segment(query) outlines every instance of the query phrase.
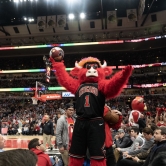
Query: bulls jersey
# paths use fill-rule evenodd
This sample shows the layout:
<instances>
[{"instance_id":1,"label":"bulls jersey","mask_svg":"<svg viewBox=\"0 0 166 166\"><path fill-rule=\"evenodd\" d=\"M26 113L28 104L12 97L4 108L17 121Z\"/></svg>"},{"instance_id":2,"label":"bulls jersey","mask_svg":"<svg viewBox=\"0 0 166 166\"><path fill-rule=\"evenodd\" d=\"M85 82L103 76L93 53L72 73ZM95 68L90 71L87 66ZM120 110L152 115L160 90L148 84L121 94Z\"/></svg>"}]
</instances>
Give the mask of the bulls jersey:
<instances>
[{"instance_id":1,"label":"bulls jersey","mask_svg":"<svg viewBox=\"0 0 166 166\"><path fill-rule=\"evenodd\" d=\"M88 118L103 117L103 114L105 102L105 97L98 89L98 84L96 83L87 83L80 85L80 86L76 93L76 100L77 98L76 105L76 112L78 116L84 118Z\"/></svg>"}]
</instances>

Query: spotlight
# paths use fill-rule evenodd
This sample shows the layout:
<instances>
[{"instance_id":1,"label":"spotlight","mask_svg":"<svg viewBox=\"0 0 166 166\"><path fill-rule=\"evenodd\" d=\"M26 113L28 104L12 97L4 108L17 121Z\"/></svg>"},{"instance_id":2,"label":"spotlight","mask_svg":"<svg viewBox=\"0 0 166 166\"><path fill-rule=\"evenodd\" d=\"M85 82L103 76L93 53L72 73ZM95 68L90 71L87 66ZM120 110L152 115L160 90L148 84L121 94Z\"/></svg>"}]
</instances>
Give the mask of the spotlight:
<instances>
[{"instance_id":1,"label":"spotlight","mask_svg":"<svg viewBox=\"0 0 166 166\"><path fill-rule=\"evenodd\" d=\"M25 22L27 19L25 16L24 18Z\"/></svg>"},{"instance_id":2,"label":"spotlight","mask_svg":"<svg viewBox=\"0 0 166 166\"><path fill-rule=\"evenodd\" d=\"M70 13L72 14L69 14L68 18L69 16L69 19L74 19L75 18L74 14Z\"/></svg>"},{"instance_id":3,"label":"spotlight","mask_svg":"<svg viewBox=\"0 0 166 166\"><path fill-rule=\"evenodd\" d=\"M30 22L33 22L34 20L34 18L28 18L29 23Z\"/></svg>"},{"instance_id":4,"label":"spotlight","mask_svg":"<svg viewBox=\"0 0 166 166\"><path fill-rule=\"evenodd\" d=\"M83 19L85 18L85 13L80 13L80 18Z\"/></svg>"},{"instance_id":5,"label":"spotlight","mask_svg":"<svg viewBox=\"0 0 166 166\"><path fill-rule=\"evenodd\" d=\"M29 22L33 22L32 21L31 17L30 19L28 19Z\"/></svg>"},{"instance_id":6,"label":"spotlight","mask_svg":"<svg viewBox=\"0 0 166 166\"><path fill-rule=\"evenodd\" d=\"M14 0L15 3L18 3L20 1L18 0Z\"/></svg>"}]
</instances>

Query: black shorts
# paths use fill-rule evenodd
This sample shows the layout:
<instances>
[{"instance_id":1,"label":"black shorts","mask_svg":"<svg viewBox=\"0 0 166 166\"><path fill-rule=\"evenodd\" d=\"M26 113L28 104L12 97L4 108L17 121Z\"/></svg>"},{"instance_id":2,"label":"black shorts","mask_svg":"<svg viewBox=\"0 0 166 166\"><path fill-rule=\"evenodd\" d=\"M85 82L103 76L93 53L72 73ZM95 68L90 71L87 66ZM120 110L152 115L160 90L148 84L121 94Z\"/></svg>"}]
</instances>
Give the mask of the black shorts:
<instances>
[{"instance_id":1,"label":"black shorts","mask_svg":"<svg viewBox=\"0 0 166 166\"><path fill-rule=\"evenodd\" d=\"M104 144L105 142L105 127L104 120L101 118L96 118L88 120L77 118L76 123L75 121L74 129L73 133L71 146L69 151L69 155L73 157L81 158L85 157L87 149L87 148L89 149L90 157L96 159L103 159L105 156Z\"/></svg>"}]
</instances>

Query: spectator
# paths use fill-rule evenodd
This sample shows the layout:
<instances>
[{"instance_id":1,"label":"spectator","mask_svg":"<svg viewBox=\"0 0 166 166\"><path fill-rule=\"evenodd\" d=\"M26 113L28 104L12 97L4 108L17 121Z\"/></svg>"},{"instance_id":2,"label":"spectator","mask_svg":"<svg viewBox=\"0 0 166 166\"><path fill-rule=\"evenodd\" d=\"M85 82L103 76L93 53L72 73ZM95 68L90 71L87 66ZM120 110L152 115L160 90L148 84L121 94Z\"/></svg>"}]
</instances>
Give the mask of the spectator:
<instances>
[{"instance_id":1,"label":"spectator","mask_svg":"<svg viewBox=\"0 0 166 166\"><path fill-rule=\"evenodd\" d=\"M130 147L126 148L117 148L118 151L123 152L130 152L128 153L132 152L137 149L137 146L141 146L139 147L143 146L144 142L144 139L143 138L139 136L139 128L135 127L132 127L131 130L131 137L134 137L134 142L133 143Z\"/></svg>"},{"instance_id":2,"label":"spectator","mask_svg":"<svg viewBox=\"0 0 166 166\"><path fill-rule=\"evenodd\" d=\"M127 154L131 155L135 155L139 153L147 151L150 147L154 144L153 131L152 129L146 127L146 128L143 129L142 132L143 130L143 135L145 139L144 145L141 147L140 147L136 150L132 152L126 153Z\"/></svg>"},{"instance_id":3,"label":"spectator","mask_svg":"<svg viewBox=\"0 0 166 166\"><path fill-rule=\"evenodd\" d=\"M40 142L38 138L35 138L31 140L28 145L28 149L35 153L36 154L38 158L38 163L37 161L38 166L52 166L50 159L48 155L44 153L45 149L45 148L41 142Z\"/></svg>"},{"instance_id":4,"label":"spectator","mask_svg":"<svg viewBox=\"0 0 166 166\"><path fill-rule=\"evenodd\" d=\"M28 150L22 149L17 149L15 150L9 150L1 153L0 156L0 166L36 166L37 162L37 156L32 152Z\"/></svg>"},{"instance_id":5,"label":"spectator","mask_svg":"<svg viewBox=\"0 0 166 166\"><path fill-rule=\"evenodd\" d=\"M131 127L131 132L130 130L131 134L131 137L134 137L134 140L131 146L126 148L116 148L114 152L115 152L115 156L118 162L122 159L122 157L121 155L118 159L119 154L124 153L122 154L126 155L126 153L130 153L136 150L137 150L138 146L140 147L143 146L144 143L144 139L138 135L139 133L139 128L135 127Z\"/></svg>"},{"instance_id":6,"label":"spectator","mask_svg":"<svg viewBox=\"0 0 166 166\"><path fill-rule=\"evenodd\" d=\"M67 166L68 164L68 152L70 145L72 137L73 126L74 124L74 119L72 117L74 109L74 105L72 104L66 104L66 111L65 115L60 115L62 116L58 119L56 129L56 142L60 152L61 153L64 164L64 166Z\"/></svg>"},{"instance_id":7,"label":"spectator","mask_svg":"<svg viewBox=\"0 0 166 166\"><path fill-rule=\"evenodd\" d=\"M119 128L118 133L115 137L115 144L117 148L126 148L131 146L133 142L131 139L129 134L124 132L124 130L122 129L120 129Z\"/></svg>"},{"instance_id":8,"label":"spectator","mask_svg":"<svg viewBox=\"0 0 166 166\"><path fill-rule=\"evenodd\" d=\"M35 118L32 118L32 121L30 123L30 127L29 134L32 135L33 135L35 130L34 129L35 124L36 122Z\"/></svg>"},{"instance_id":9,"label":"spectator","mask_svg":"<svg viewBox=\"0 0 166 166\"><path fill-rule=\"evenodd\" d=\"M34 133L32 134L39 135L40 129L40 128L37 123L34 125Z\"/></svg>"},{"instance_id":10,"label":"spectator","mask_svg":"<svg viewBox=\"0 0 166 166\"><path fill-rule=\"evenodd\" d=\"M139 130L141 134L142 132L142 131L146 126L146 122L143 114L141 114L139 120L138 118L138 122L137 122L139 126Z\"/></svg>"},{"instance_id":11,"label":"spectator","mask_svg":"<svg viewBox=\"0 0 166 166\"><path fill-rule=\"evenodd\" d=\"M50 120L48 115L46 115L44 116L45 122L41 124L41 125L43 129L43 142L45 149L46 147L46 143L48 143L50 149L52 150L53 148L51 143L51 139L54 134L53 127L53 122Z\"/></svg>"},{"instance_id":12,"label":"spectator","mask_svg":"<svg viewBox=\"0 0 166 166\"><path fill-rule=\"evenodd\" d=\"M55 122L54 125L55 123L54 128L54 134L56 134L56 131L57 121L61 116L62 115L66 114L65 113L64 109L62 112L62 110L60 111L58 110L55 117L54 122ZM55 148L57 148L56 141L56 136L55 139Z\"/></svg>"},{"instance_id":13,"label":"spectator","mask_svg":"<svg viewBox=\"0 0 166 166\"><path fill-rule=\"evenodd\" d=\"M150 152L150 153L147 158L143 166L149 166L152 162L155 156L156 156L161 152L162 152L166 151L166 128L164 127L159 127L161 128L157 128L154 133L154 139L157 143L152 149Z\"/></svg>"},{"instance_id":14,"label":"spectator","mask_svg":"<svg viewBox=\"0 0 166 166\"><path fill-rule=\"evenodd\" d=\"M156 156L162 152L165 152L166 150L166 128L164 127L159 127L161 128L157 128L154 133L154 140L158 143L153 146L153 147L149 149L147 154L145 160L142 160L142 156L141 158L140 155L138 155L134 157L130 156L127 156L125 157L132 158L132 160L124 159L119 162L117 166L134 166L132 165L139 166L151 166L152 163L153 165L153 159L155 163L156 161L154 160L155 156ZM143 152L141 153L145 153L147 152Z\"/></svg>"},{"instance_id":15,"label":"spectator","mask_svg":"<svg viewBox=\"0 0 166 166\"><path fill-rule=\"evenodd\" d=\"M3 151L5 140L1 134L0 136L0 152L4 152Z\"/></svg>"},{"instance_id":16,"label":"spectator","mask_svg":"<svg viewBox=\"0 0 166 166\"><path fill-rule=\"evenodd\" d=\"M166 166L166 152L162 152L160 153L156 156L151 164L151 166Z\"/></svg>"},{"instance_id":17,"label":"spectator","mask_svg":"<svg viewBox=\"0 0 166 166\"><path fill-rule=\"evenodd\" d=\"M29 130L28 125L25 125L23 128L22 134L25 135L29 135Z\"/></svg>"},{"instance_id":18,"label":"spectator","mask_svg":"<svg viewBox=\"0 0 166 166\"><path fill-rule=\"evenodd\" d=\"M166 112L160 114L160 115L159 117L159 112L158 110L155 118L156 125L160 127L161 126L166 126Z\"/></svg>"},{"instance_id":19,"label":"spectator","mask_svg":"<svg viewBox=\"0 0 166 166\"><path fill-rule=\"evenodd\" d=\"M157 128L157 125L154 123L150 123L152 124L148 124L147 127L151 128L154 132Z\"/></svg>"}]
</instances>

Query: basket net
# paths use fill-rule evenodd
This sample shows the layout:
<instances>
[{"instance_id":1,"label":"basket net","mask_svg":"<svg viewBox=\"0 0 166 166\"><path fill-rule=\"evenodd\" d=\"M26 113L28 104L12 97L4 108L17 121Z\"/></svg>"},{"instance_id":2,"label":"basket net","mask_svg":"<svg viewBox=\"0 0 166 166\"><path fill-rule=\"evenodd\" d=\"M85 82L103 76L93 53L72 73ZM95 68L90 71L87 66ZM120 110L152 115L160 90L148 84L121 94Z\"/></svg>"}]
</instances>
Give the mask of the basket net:
<instances>
[{"instance_id":1,"label":"basket net","mask_svg":"<svg viewBox=\"0 0 166 166\"><path fill-rule=\"evenodd\" d=\"M32 99L33 105L37 105L37 103L38 99L34 97L32 97Z\"/></svg>"}]
</instances>

